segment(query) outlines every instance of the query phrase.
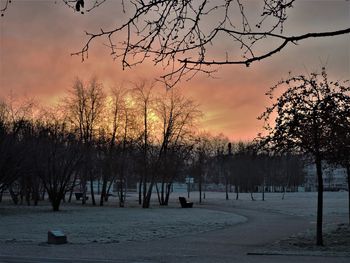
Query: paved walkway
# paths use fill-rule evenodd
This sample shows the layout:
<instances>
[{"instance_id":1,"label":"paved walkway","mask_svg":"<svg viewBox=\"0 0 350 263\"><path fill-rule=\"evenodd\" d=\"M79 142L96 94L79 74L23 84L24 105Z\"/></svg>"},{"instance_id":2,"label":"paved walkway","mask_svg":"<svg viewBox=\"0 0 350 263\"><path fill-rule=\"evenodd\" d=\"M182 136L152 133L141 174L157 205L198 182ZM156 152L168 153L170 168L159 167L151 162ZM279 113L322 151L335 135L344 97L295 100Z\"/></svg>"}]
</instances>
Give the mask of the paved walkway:
<instances>
[{"instance_id":1,"label":"paved walkway","mask_svg":"<svg viewBox=\"0 0 350 263\"><path fill-rule=\"evenodd\" d=\"M349 258L341 257L302 256L264 255L248 255L247 253L254 252L265 245L299 232L313 226L313 218L291 216L275 213L231 207L224 207L202 206L209 209L224 211L245 216L248 220L244 223L227 228L198 234L189 235L173 238L167 238L145 242L128 242L109 244L93 244L78 245L72 244L55 246L32 244L0 244L0 262L23 262L34 263L41 262L56 263L75 262L79 263L88 262L114 262L118 263L125 262L141 263L162 262L172 263L197 262L209 263L216 262L237 262L242 263L249 262L270 263L293 262L297 263L304 262L327 262L334 263L349 262Z\"/></svg>"}]
</instances>

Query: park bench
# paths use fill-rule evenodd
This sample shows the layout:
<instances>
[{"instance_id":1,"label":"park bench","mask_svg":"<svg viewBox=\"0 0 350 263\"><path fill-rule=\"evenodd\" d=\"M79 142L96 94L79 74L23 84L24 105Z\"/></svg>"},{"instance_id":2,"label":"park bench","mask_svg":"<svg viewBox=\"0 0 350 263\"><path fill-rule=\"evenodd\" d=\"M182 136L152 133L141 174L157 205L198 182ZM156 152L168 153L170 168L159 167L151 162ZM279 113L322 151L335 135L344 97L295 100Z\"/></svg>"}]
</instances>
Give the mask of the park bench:
<instances>
[{"instance_id":1,"label":"park bench","mask_svg":"<svg viewBox=\"0 0 350 263\"><path fill-rule=\"evenodd\" d=\"M83 193L81 192L76 192L75 195L77 201L80 201L83 197ZM86 195L85 200L88 200L88 196L87 197Z\"/></svg>"},{"instance_id":2,"label":"park bench","mask_svg":"<svg viewBox=\"0 0 350 263\"><path fill-rule=\"evenodd\" d=\"M193 202L188 202L185 197L179 197L179 201L181 205L182 208L192 208L193 206Z\"/></svg>"}]
</instances>

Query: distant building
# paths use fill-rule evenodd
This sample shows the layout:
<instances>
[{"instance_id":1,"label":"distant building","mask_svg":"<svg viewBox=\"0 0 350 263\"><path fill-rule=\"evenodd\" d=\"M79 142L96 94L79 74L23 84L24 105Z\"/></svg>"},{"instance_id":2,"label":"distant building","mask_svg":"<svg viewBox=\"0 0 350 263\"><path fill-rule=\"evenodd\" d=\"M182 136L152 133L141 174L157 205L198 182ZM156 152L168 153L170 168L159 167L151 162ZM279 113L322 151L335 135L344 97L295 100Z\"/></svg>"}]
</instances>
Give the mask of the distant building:
<instances>
[{"instance_id":1,"label":"distant building","mask_svg":"<svg viewBox=\"0 0 350 263\"><path fill-rule=\"evenodd\" d=\"M323 173L323 179L324 191L333 191L346 190L348 189L347 182L347 176L346 169L342 167L338 166L339 167L334 167L324 164ZM304 168L305 174L305 191L317 191L318 186L317 182L316 165L309 165Z\"/></svg>"}]
</instances>

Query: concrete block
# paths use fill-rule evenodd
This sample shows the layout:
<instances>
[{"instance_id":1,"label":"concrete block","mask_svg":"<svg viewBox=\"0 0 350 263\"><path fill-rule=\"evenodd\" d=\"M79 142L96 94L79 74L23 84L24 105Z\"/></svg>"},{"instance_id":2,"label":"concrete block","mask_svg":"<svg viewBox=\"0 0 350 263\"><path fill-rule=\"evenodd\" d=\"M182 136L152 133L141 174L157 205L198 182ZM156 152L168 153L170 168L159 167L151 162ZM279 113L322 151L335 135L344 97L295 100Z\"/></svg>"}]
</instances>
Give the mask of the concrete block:
<instances>
[{"instance_id":1,"label":"concrete block","mask_svg":"<svg viewBox=\"0 0 350 263\"><path fill-rule=\"evenodd\" d=\"M48 231L48 244L66 244L67 242L67 236L60 230L50 230L52 231Z\"/></svg>"}]
</instances>

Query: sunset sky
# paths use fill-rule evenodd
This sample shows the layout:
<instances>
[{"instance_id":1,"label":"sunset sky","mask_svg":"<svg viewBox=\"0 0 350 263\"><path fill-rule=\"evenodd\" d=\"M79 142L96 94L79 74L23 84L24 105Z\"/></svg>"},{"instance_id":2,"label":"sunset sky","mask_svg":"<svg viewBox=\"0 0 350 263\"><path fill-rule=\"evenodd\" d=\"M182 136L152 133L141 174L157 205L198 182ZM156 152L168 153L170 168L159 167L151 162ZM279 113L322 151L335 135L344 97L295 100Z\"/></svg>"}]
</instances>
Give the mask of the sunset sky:
<instances>
[{"instance_id":1,"label":"sunset sky","mask_svg":"<svg viewBox=\"0 0 350 263\"><path fill-rule=\"evenodd\" d=\"M124 72L119 61L113 61L109 54L109 50L103 45L104 41L97 41L91 48L88 60L82 63L81 58L69 54L80 50L84 44L85 30L93 32L102 28L108 29L119 23L126 17L121 11L119 0L112 0L89 13L82 15L63 5L60 0L14 0L0 21L0 97L6 96L12 92L17 96L34 97L44 103L52 103L70 88L76 75L86 80L95 75L108 87L119 83L157 77L162 74L159 68L155 68L149 62ZM219 69L215 79L200 75L188 82L181 82L180 86L184 94L196 100L204 114L200 127L215 134L221 132L234 140L242 139L247 140L254 138L261 129L262 123L256 119L269 102L265 94L268 88L287 75L289 71L295 74L305 74L319 70L325 64L332 79L350 79L350 35L304 41L295 46L289 46L277 55L252 65L248 68L244 66L226 66ZM350 1L342 0L297 0L293 9L289 11L289 16L284 32L294 34L342 29L350 26Z\"/></svg>"}]
</instances>

